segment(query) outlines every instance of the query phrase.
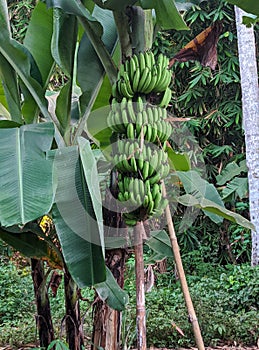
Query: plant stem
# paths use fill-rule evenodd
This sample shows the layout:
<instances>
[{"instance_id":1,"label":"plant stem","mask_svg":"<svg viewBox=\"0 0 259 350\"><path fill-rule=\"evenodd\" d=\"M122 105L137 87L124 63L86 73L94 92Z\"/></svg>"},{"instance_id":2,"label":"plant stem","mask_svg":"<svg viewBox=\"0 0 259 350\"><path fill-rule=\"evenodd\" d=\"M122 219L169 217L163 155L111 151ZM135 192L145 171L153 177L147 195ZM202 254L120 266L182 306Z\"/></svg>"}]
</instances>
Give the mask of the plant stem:
<instances>
[{"instance_id":1,"label":"plant stem","mask_svg":"<svg viewBox=\"0 0 259 350\"><path fill-rule=\"evenodd\" d=\"M54 340L54 330L52 321L50 308L50 304L47 291L46 282L46 278L44 268L44 262L40 260L36 259L31 259L31 273L33 282L35 298L37 310L37 315L36 317L39 334L40 344L41 347L47 348L50 343Z\"/></svg>"},{"instance_id":2,"label":"plant stem","mask_svg":"<svg viewBox=\"0 0 259 350\"><path fill-rule=\"evenodd\" d=\"M184 298L188 313L188 318L192 325L197 347L200 350L205 350L205 349L200 329L198 321L190 295L182 262L179 248L173 222L171 212L168 204L165 210L170 239L175 261L176 266ZM164 198L166 195L166 190L163 182L163 192Z\"/></svg>"},{"instance_id":3,"label":"plant stem","mask_svg":"<svg viewBox=\"0 0 259 350\"><path fill-rule=\"evenodd\" d=\"M124 62L126 58L132 55L132 50L130 37L129 33L130 29L128 23L129 19L127 15L124 12L120 11L114 11L113 14L118 33L120 45L121 47L121 61Z\"/></svg>"},{"instance_id":4,"label":"plant stem","mask_svg":"<svg viewBox=\"0 0 259 350\"><path fill-rule=\"evenodd\" d=\"M145 235L145 231L142 220L141 222L138 222L134 228L134 238L136 243L134 247L135 259L135 264L136 286L136 315L137 337L137 350L146 350L146 318L145 301L144 278L144 271L143 248L143 236Z\"/></svg>"}]
</instances>

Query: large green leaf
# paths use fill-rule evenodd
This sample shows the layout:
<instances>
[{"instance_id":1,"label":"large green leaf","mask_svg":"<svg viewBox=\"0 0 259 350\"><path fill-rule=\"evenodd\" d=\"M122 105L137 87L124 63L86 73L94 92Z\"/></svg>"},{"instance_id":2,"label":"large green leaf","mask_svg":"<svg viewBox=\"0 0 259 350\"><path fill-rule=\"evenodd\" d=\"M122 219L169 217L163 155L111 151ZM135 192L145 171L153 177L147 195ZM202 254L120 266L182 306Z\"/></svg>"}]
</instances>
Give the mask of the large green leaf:
<instances>
[{"instance_id":1,"label":"large green leaf","mask_svg":"<svg viewBox=\"0 0 259 350\"><path fill-rule=\"evenodd\" d=\"M239 7L245 11L249 13L255 14L255 15L259 16L259 2L254 0L227 0L228 3L235 5Z\"/></svg>"},{"instance_id":2,"label":"large green leaf","mask_svg":"<svg viewBox=\"0 0 259 350\"><path fill-rule=\"evenodd\" d=\"M94 286L98 294L103 301L104 301L112 308L119 311L123 311L128 303L129 300L128 295L123 289L121 289L113 276L111 272L107 267L106 270L106 279L103 283L95 284Z\"/></svg>"},{"instance_id":3,"label":"large green leaf","mask_svg":"<svg viewBox=\"0 0 259 350\"><path fill-rule=\"evenodd\" d=\"M53 208L53 218L62 249L63 255L70 272L77 284L81 287L89 286L105 280L105 268L103 252L103 239L100 227L102 224L99 220L101 213L100 211L97 218L93 204L93 200L89 191L90 184L88 186L82 162L80 158L79 151L77 146L73 146L60 149L49 154L54 160L55 176L57 180L57 187L55 199L55 204Z\"/></svg>"},{"instance_id":4,"label":"large green leaf","mask_svg":"<svg viewBox=\"0 0 259 350\"><path fill-rule=\"evenodd\" d=\"M60 129L62 134L66 137L69 130L71 117L72 93L74 80L73 75L75 67L75 55L78 31L77 18L73 15L68 15L58 8L54 8L54 27L52 45L51 43L52 54L58 66L64 71L68 78L68 80L65 85L61 88L60 93L57 99L56 110L56 115L60 123Z\"/></svg>"},{"instance_id":5,"label":"large green leaf","mask_svg":"<svg viewBox=\"0 0 259 350\"><path fill-rule=\"evenodd\" d=\"M78 140L79 149L80 157L82 163L84 174L85 179L87 184L87 189L91 198L92 208L99 230L100 242L103 249L104 254L104 232L103 225L102 204L102 200L100 190L99 178L98 173L96 159L90 145L89 141L85 139L80 137Z\"/></svg>"},{"instance_id":6,"label":"large green leaf","mask_svg":"<svg viewBox=\"0 0 259 350\"><path fill-rule=\"evenodd\" d=\"M97 94L102 84L105 71L103 66L92 44L87 35L84 35L81 40L78 55L77 78L78 82L82 91L82 95L80 99L81 109L84 114L85 109L89 106L90 102L94 102ZM112 54L115 48L117 40L117 33L115 24L113 16L111 11L106 11L101 9L96 6L94 9L93 14L98 21L102 24L104 31L102 36L102 40L109 53ZM106 105L109 101L109 95L106 95Z\"/></svg>"},{"instance_id":7,"label":"large green leaf","mask_svg":"<svg viewBox=\"0 0 259 350\"><path fill-rule=\"evenodd\" d=\"M242 227L254 230L254 225L249 221L240 215L225 208L217 204L216 203L205 198L198 198L193 196L193 195L188 194L178 197L179 204L180 203L186 206L193 206L201 209L215 214L230 221L234 222L242 226Z\"/></svg>"},{"instance_id":8,"label":"large green leaf","mask_svg":"<svg viewBox=\"0 0 259 350\"><path fill-rule=\"evenodd\" d=\"M51 44L53 29L53 11L47 9L45 4L41 2L37 2L32 14L26 33L24 41L24 46L29 50L38 66L42 79L44 85L48 82L51 74L54 61L51 52Z\"/></svg>"},{"instance_id":9,"label":"large green leaf","mask_svg":"<svg viewBox=\"0 0 259 350\"><path fill-rule=\"evenodd\" d=\"M0 162L1 166L0 171L1 184L0 201L0 221L1 225L6 227L17 224L24 224L37 218L45 214L50 210L53 200L52 177L52 161L46 160L45 153L50 149L53 139L54 131L54 127L52 123L40 123L42 124L25 125L20 128L0 129Z\"/></svg>"},{"instance_id":10,"label":"large green leaf","mask_svg":"<svg viewBox=\"0 0 259 350\"><path fill-rule=\"evenodd\" d=\"M224 207L224 204L219 194L214 185L207 182L206 180L202 179L198 172L192 170L185 172L178 171L177 173L185 189L186 193L191 194L197 198L198 200L207 199L211 201L220 206ZM212 221L219 223L223 221L222 217L216 215L209 211L203 210L206 215L209 216Z\"/></svg>"},{"instance_id":11,"label":"large green leaf","mask_svg":"<svg viewBox=\"0 0 259 350\"><path fill-rule=\"evenodd\" d=\"M166 231L165 230L161 230L159 231L152 231L151 233L151 237L144 243L146 244L155 252L161 257L161 256L166 257L173 257L173 254L170 239Z\"/></svg>"},{"instance_id":12,"label":"large green leaf","mask_svg":"<svg viewBox=\"0 0 259 350\"><path fill-rule=\"evenodd\" d=\"M53 17L52 10L47 10L46 5L41 2L38 2L33 11L28 27L24 41L24 45L29 51L33 57L41 74L41 84L44 92L46 89L54 67L54 61L50 51L51 45L53 21L52 18ZM37 118L39 111L37 103L29 90L28 92L28 87L23 87L24 102L23 105L23 114L27 123L31 123Z\"/></svg>"}]
</instances>

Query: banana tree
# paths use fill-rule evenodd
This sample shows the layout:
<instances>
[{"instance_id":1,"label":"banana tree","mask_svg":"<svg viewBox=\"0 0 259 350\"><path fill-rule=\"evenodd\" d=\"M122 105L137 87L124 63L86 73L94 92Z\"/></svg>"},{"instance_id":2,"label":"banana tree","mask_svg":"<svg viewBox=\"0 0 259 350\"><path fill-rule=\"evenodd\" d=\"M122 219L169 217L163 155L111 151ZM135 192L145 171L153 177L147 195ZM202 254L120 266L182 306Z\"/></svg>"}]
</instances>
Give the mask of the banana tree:
<instances>
[{"instance_id":1,"label":"banana tree","mask_svg":"<svg viewBox=\"0 0 259 350\"><path fill-rule=\"evenodd\" d=\"M2 135L0 157L2 163L1 172L5 189L1 194L0 221L4 239L17 246L28 239L26 232L37 236L38 232L25 228L46 213L52 216L59 241L66 274L65 283L67 297L67 329L69 348L81 349L82 339L77 288L94 285L101 298L114 309L122 310L127 300L125 293L117 288L109 271L105 274L102 204L96 159L90 145L94 141L108 159L113 149L107 146L114 142L114 131L108 123L110 98L123 93L125 86L122 75L128 77L122 71L131 57L150 50L153 38L153 19L161 29L187 29L173 1L141 1L125 0L119 3L111 0L104 2L99 1L47 0L36 4L23 45L12 39L8 22L6 1L0 0L1 31L0 36L1 106L6 120L0 122ZM196 182L179 173L179 177L184 185L187 195L178 199L182 204L200 207L216 219L220 215L240 222L244 225L250 224L227 211L219 200L213 203L214 193L209 197L207 184L205 192L196 186ZM137 240L133 241L135 248L139 303L137 309L138 349L146 349L145 332L143 258L142 236L144 232L140 218L134 230ZM148 84L141 74L135 80L132 93L139 91L143 96L149 94L157 83L158 94L151 96L156 104L156 97L162 109L166 106L170 98L170 88L163 95L159 88L166 86L160 70L159 79L153 80L149 73L155 65L158 74L160 63L149 66L144 68ZM66 77L66 83L56 94L47 90L56 64ZM152 154L157 156L168 153L175 170L183 170L176 166L179 156L172 152L159 152L155 148ZM107 338L94 338L94 348L107 345ZM116 172L112 170L111 187L118 196ZM163 132L157 128L147 128L149 133L156 132L156 142L163 138ZM142 126L138 123L141 144L144 139ZM154 186L157 199L161 194L160 187ZM127 215L125 222L131 224L135 219ZM49 251L39 256L51 260ZM113 339L113 349L118 348L119 341ZM110 246L120 248L122 244L117 241ZM11 230L19 224L19 232ZM151 199L148 207L153 212ZM121 63L118 75L117 61ZM167 72L166 85L170 83ZM151 18L153 9L155 14L155 19ZM129 129L129 137L132 132L132 125ZM24 252L28 251L28 245L25 245ZM146 161L145 174L149 165ZM44 244L50 240L44 237ZM121 223L121 211L118 215ZM181 10L184 6L180 0ZM143 184L140 179L136 183ZM119 317L117 324L119 330Z\"/></svg>"}]
</instances>

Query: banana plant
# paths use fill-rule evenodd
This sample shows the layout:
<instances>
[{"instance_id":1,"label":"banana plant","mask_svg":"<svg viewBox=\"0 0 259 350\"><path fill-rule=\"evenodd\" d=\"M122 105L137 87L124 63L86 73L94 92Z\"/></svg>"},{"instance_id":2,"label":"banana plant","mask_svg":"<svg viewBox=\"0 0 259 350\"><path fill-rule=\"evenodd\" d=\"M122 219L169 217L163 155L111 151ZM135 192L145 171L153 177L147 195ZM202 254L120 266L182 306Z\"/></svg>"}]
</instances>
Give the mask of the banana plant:
<instances>
[{"instance_id":1,"label":"banana plant","mask_svg":"<svg viewBox=\"0 0 259 350\"><path fill-rule=\"evenodd\" d=\"M0 106L6 120L0 120L1 142L0 158L3 165L0 174L6 186L0 197L0 222L4 239L11 241L16 233L12 231L12 226L19 225L20 231L16 238L24 244L27 238L25 226L46 214L52 215L60 244L65 265L67 284L70 288L71 298L78 302L76 295L77 285L81 288L97 284L96 288L100 295L109 304L112 299L111 307L122 309L128 300L120 290L117 295L110 275L105 282L103 222L101 197L98 179L97 162L91 148L92 139L101 147L110 141L111 131L107 124L107 114L91 114L92 110L109 105L112 88L117 80L118 72L117 61L132 55L134 48L150 48L152 44L153 19L147 23L143 22L144 14L151 14L153 8L157 27L161 29L188 29L176 7L183 6L183 1L145 0L140 1L126 0L120 2L112 0L102 1L51 0L39 1L34 10L23 44L14 40L10 32L6 0L0 0L0 22L1 26L0 41ZM49 88L52 75L57 65L62 72L66 82L58 92L50 93ZM71 323L67 325L69 346L72 350L81 348L82 338L77 323L77 334L74 333L74 327ZM221 204L217 203L217 210L210 210L210 206L201 202L201 196L194 196L193 190L191 194L195 199L192 204L218 215L222 213ZM133 11L133 31L128 22L127 17L129 9ZM91 131L91 120L94 128L100 124L101 132ZM171 156L173 163L179 161L179 156L175 154ZM182 175L181 180L188 189L187 183ZM146 30L148 25L152 27L152 31ZM182 198L182 203L189 203ZM87 133L87 139L82 138Z\"/></svg>"}]
</instances>

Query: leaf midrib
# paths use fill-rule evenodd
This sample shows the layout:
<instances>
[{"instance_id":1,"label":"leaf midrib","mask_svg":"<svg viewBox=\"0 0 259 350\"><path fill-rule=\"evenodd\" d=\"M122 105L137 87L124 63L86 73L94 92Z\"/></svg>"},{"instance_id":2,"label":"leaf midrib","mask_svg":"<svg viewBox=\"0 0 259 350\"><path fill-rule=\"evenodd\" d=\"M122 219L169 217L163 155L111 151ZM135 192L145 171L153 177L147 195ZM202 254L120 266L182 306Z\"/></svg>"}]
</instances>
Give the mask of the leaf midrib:
<instances>
[{"instance_id":1,"label":"leaf midrib","mask_svg":"<svg viewBox=\"0 0 259 350\"><path fill-rule=\"evenodd\" d=\"M20 208L21 222L25 222L24 203L23 180L23 171L22 160L21 141L21 137L23 137L23 133L21 133L21 129L17 127L16 138L17 160L18 181L18 191L20 206Z\"/></svg>"}]
</instances>

